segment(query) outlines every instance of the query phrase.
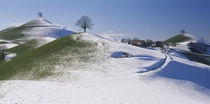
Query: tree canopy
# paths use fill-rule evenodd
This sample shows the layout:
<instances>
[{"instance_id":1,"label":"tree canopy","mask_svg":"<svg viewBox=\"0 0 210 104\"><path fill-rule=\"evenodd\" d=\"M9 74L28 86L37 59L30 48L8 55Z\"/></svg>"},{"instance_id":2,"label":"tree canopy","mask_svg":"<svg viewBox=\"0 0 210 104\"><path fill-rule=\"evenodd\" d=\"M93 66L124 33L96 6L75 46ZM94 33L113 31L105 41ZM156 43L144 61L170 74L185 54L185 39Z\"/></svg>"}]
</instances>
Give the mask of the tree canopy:
<instances>
[{"instance_id":1,"label":"tree canopy","mask_svg":"<svg viewBox=\"0 0 210 104\"><path fill-rule=\"evenodd\" d=\"M91 19L90 18L86 16L83 16L74 24L84 30L85 33L87 29L91 29L93 25Z\"/></svg>"}]
</instances>

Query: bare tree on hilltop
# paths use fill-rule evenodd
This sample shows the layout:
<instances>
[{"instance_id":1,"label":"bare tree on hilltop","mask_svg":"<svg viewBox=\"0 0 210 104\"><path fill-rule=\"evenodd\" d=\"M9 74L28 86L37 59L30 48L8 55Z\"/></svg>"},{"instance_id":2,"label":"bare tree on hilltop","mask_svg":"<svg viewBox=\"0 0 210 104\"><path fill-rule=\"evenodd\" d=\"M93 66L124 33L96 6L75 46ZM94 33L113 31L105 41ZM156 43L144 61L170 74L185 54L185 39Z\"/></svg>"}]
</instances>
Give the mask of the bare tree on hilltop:
<instances>
[{"instance_id":1,"label":"bare tree on hilltop","mask_svg":"<svg viewBox=\"0 0 210 104\"><path fill-rule=\"evenodd\" d=\"M42 12L38 12L38 17L42 18L43 17L43 13Z\"/></svg>"},{"instance_id":2,"label":"bare tree on hilltop","mask_svg":"<svg viewBox=\"0 0 210 104\"><path fill-rule=\"evenodd\" d=\"M182 31L181 29L181 33L184 34L187 32L183 29Z\"/></svg>"},{"instance_id":3,"label":"bare tree on hilltop","mask_svg":"<svg viewBox=\"0 0 210 104\"><path fill-rule=\"evenodd\" d=\"M83 16L74 24L84 30L85 33L87 29L91 29L93 25L91 19L90 18L86 16Z\"/></svg>"}]
</instances>

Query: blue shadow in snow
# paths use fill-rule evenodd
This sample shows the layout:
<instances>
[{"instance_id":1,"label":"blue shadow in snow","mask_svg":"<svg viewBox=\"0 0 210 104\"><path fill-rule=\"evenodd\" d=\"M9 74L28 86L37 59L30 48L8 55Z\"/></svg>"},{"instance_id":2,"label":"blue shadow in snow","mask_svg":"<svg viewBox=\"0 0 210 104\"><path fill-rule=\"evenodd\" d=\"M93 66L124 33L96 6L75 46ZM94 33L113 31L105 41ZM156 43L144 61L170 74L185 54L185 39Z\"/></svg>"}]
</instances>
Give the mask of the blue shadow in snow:
<instances>
[{"instance_id":1,"label":"blue shadow in snow","mask_svg":"<svg viewBox=\"0 0 210 104\"><path fill-rule=\"evenodd\" d=\"M154 48L144 47L140 47L142 48L152 50L157 50Z\"/></svg>"},{"instance_id":2,"label":"blue shadow in snow","mask_svg":"<svg viewBox=\"0 0 210 104\"><path fill-rule=\"evenodd\" d=\"M137 57L139 60L143 60L148 61L157 60L157 58L152 56L146 55L133 55L133 57Z\"/></svg>"},{"instance_id":3,"label":"blue shadow in snow","mask_svg":"<svg viewBox=\"0 0 210 104\"><path fill-rule=\"evenodd\" d=\"M174 61L171 61L164 69L157 73L158 75L163 76L169 78L183 80L190 81L198 84L209 89L210 89L210 69L206 67L207 68L202 68L194 66L189 65L182 63Z\"/></svg>"},{"instance_id":4,"label":"blue shadow in snow","mask_svg":"<svg viewBox=\"0 0 210 104\"><path fill-rule=\"evenodd\" d=\"M143 67L148 70L143 71L139 71L136 73L141 73L148 72L152 70L155 70L159 68L165 63L166 59L161 59L161 60L154 64L150 66L146 67Z\"/></svg>"},{"instance_id":5,"label":"blue shadow in snow","mask_svg":"<svg viewBox=\"0 0 210 104\"><path fill-rule=\"evenodd\" d=\"M139 60L151 61L156 60L158 59L156 58L139 58Z\"/></svg>"},{"instance_id":6,"label":"blue shadow in snow","mask_svg":"<svg viewBox=\"0 0 210 104\"><path fill-rule=\"evenodd\" d=\"M112 53L111 57L114 58L129 58L133 56L129 53L125 52L118 51L120 52L116 52Z\"/></svg>"},{"instance_id":7,"label":"blue shadow in snow","mask_svg":"<svg viewBox=\"0 0 210 104\"><path fill-rule=\"evenodd\" d=\"M133 55L133 57L138 57L151 58L157 58L152 56L146 55Z\"/></svg>"}]
</instances>

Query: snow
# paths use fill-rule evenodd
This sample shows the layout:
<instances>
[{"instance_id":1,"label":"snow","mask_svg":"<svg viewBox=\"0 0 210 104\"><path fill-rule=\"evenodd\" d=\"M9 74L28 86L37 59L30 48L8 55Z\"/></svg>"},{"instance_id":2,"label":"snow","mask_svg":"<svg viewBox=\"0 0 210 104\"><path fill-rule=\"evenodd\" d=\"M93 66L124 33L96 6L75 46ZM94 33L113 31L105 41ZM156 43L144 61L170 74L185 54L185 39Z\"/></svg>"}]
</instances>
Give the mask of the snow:
<instances>
[{"instance_id":1,"label":"snow","mask_svg":"<svg viewBox=\"0 0 210 104\"><path fill-rule=\"evenodd\" d=\"M30 22L33 22L26 25L27 26L36 27L40 27L40 26L44 27L48 26L51 27L55 26L53 27L59 27L59 25L53 23L43 18L37 18L35 19Z\"/></svg>"},{"instance_id":2,"label":"snow","mask_svg":"<svg viewBox=\"0 0 210 104\"><path fill-rule=\"evenodd\" d=\"M19 44L16 44L10 41L6 40L4 40L0 39L0 44L2 41L2 45L1 43L0 45L5 47L7 49L12 48L18 45Z\"/></svg>"},{"instance_id":3,"label":"snow","mask_svg":"<svg viewBox=\"0 0 210 104\"><path fill-rule=\"evenodd\" d=\"M210 66L201 64L199 63L193 62L183 58L172 56L173 60L169 62L167 66L162 70L159 72L158 73L162 76L171 78L176 79L178 79L190 81L198 84L209 89L210 89L210 85L209 81L210 77Z\"/></svg>"},{"instance_id":4,"label":"snow","mask_svg":"<svg viewBox=\"0 0 210 104\"><path fill-rule=\"evenodd\" d=\"M3 44L7 49L15 47L19 45L20 44L10 43L5 43L7 44Z\"/></svg>"},{"instance_id":5,"label":"snow","mask_svg":"<svg viewBox=\"0 0 210 104\"><path fill-rule=\"evenodd\" d=\"M63 70L61 66L55 66L60 71L64 71L65 74L61 76L51 77L37 81L27 80L16 80L0 81L0 104L13 104L17 103L26 104L60 104L111 104L210 104L210 98L209 84L208 80L210 75L210 66L190 61L175 52L172 52L166 55L157 50L152 50L141 48L118 42L100 36L95 34L83 33L80 37L85 40L98 43L98 49L102 51L96 55L103 56L101 55L108 56L106 60L88 65L88 67L76 70L70 70L71 66L67 66ZM112 52L126 52L131 54L135 57L125 58L110 58ZM145 74L138 72L147 70Z\"/></svg>"},{"instance_id":6,"label":"snow","mask_svg":"<svg viewBox=\"0 0 210 104\"><path fill-rule=\"evenodd\" d=\"M8 61L9 61L17 55L15 53L11 53L11 54L6 55L5 60Z\"/></svg>"},{"instance_id":7,"label":"snow","mask_svg":"<svg viewBox=\"0 0 210 104\"><path fill-rule=\"evenodd\" d=\"M194 36L190 34L184 33L185 36L193 38L191 39L194 40L195 40L195 37Z\"/></svg>"},{"instance_id":8,"label":"snow","mask_svg":"<svg viewBox=\"0 0 210 104\"><path fill-rule=\"evenodd\" d=\"M190 51L190 50L187 45L187 44L191 42L192 41L186 41L188 42L184 42L178 43L175 47L171 47L173 48L181 50Z\"/></svg>"},{"instance_id":9,"label":"snow","mask_svg":"<svg viewBox=\"0 0 210 104\"><path fill-rule=\"evenodd\" d=\"M191 42L195 42L196 40L196 39L193 35L184 33L185 36L192 38L190 41L188 41L177 43L178 44L174 47L170 47L173 48L180 50L190 51L190 50L187 45L187 44Z\"/></svg>"},{"instance_id":10,"label":"snow","mask_svg":"<svg viewBox=\"0 0 210 104\"><path fill-rule=\"evenodd\" d=\"M48 37L43 37L36 40L38 41L37 44L34 44L35 48L37 48L48 43L53 41L57 39L56 38Z\"/></svg>"},{"instance_id":11,"label":"snow","mask_svg":"<svg viewBox=\"0 0 210 104\"><path fill-rule=\"evenodd\" d=\"M31 30L24 31L24 34L27 34L26 39L30 40L31 39L35 39L43 37L46 37L59 38L63 37L67 35L73 34L75 32L70 31L60 27L34 27L36 28L32 28Z\"/></svg>"},{"instance_id":12,"label":"snow","mask_svg":"<svg viewBox=\"0 0 210 104\"><path fill-rule=\"evenodd\" d=\"M0 42L9 42L11 41L0 39Z\"/></svg>"}]
</instances>

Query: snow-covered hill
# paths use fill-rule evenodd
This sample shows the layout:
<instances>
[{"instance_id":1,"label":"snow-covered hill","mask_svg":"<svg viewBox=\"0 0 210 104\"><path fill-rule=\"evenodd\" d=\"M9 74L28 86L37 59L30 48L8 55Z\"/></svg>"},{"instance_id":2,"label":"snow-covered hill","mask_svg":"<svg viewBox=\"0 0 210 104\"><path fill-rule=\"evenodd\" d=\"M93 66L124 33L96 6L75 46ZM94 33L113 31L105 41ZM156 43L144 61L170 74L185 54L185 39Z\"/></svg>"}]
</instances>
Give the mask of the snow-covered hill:
<instances>
[{"instance_id":1,"label":"snow-covered hill","mask_svg":"<svg viewBox=\"0 0 210 104\"><path fill-rule=\"evenodd\" d=\"M165 42L172 45L178 44L184 42L195 41L196 40L194 36L190 34L182 33L184 34L180 34L170 38L164 41Z\"/></svg>"},{"instance_id":2,"label":"snow-covered hill","mask_svg":"<svg viewBox=\"0 0 210 104\"><path fill-rule=\"evenodd\" d=\"M9 28L8 28L4 30L0 31L0 39L2 40L9 41L9 44L5 43L4 45L9 48L11 48L19 44L17 44L17 43L21 44L25 42L32 41L30 40L38 39L46 37L53 38L57 39L65 36L68 35L75 33L69 29L63 26L55 24L43 18L38 18L24 24L20 26ZM13 44L15 45L10 45Z\"/></svg>"},{"instance_id":3,"label":"snow-covered hill","mask_svg":"<svg viewBox=\"0 0 210 104\"><path fill-rule=\"evenodd\" d=\"M75 34L54 41L32 51L16 59L16 61L12 61L7 65L11 65L19 61L23 56L28 57L25 64L31 59L35 60L38 59L42 64L33 64L34 70L24 73L20 72L13 76L12 80L0 81L0 103L7 104L16 103L29 104L56 104L60 103L65 104L141 104L210 104L210 84L208 80L210 75L210 66L205 65L193 62L188 60L178 53L172 52L166 55L157 50L151 50L137 47L115 41L103 37L95 34L85 33ZM43 77L39 80L33 79L33 75L37 75L37 72L44 72L49 65L52 66L52 73L48 76ZM130 54L134 57L120 58L115 58L109 57L115 52L125 52ZM55 47L52 55L50 50L47 56L42 56L38 53L53 47ZM58 52L57 51L59 44L69 46ZM48 61L41 61L42 57L44 59L49 58ZM53 59L53 65L48 63ZM70 42L72 37L74 40L72 43ZM21 79L31 79L29 80L19 80ZM86 42L84 46L83 42Z\"/></svg>"},{"instance_id":4,"label":"snow-covered hill","mask_svg":"<svg viewBox=\"0 0 210 104\"><path fill-rule=\"evenodd\" d=\"M29 40L31 39L35 39L44 37L48 37L57 38L55 39L60 38L74 33L76 32L74 32L69 29L59 25L53 23L48 21L49 20L46 20L42 18L38 18L36 19L31 21L23 25L24 27L29 28L23 31L23 32L26 36L25 35L25 39Z\"/></svg>"}]
</instances>

